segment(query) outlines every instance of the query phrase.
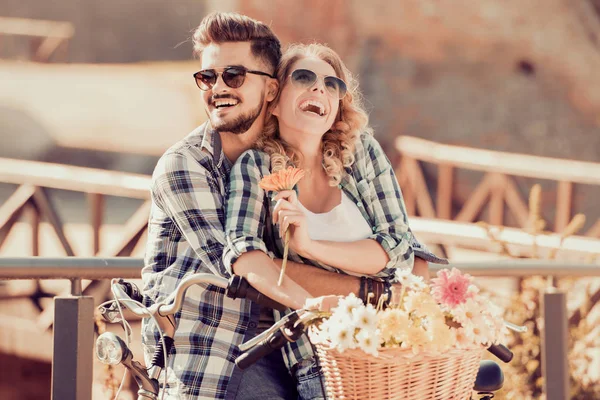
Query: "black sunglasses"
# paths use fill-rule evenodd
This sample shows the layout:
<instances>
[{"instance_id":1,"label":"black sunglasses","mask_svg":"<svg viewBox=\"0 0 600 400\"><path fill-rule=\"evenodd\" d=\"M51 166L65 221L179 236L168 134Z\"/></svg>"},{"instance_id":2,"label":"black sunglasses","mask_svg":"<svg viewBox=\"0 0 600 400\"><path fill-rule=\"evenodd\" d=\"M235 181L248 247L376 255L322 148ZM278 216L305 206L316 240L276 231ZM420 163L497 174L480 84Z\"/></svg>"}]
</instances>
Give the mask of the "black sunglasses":
<instances>
[{"instance_id":1,"label":"black sunglasses","mask_svg":"<svg viewBox=\"0 0 600 400\"><path fill-rule=\"evenodd\" d=\"M258 75L266 76L274 78L272 75L261 71L249 70L243 67L225 67L221 73L220 73L225 84L231 88L238 88L243 85L247 73ZM196 83L199 89L206 91L211 89L215 84L218 78L219 74L215 69L204 69L193 74Z\"/></svg>"},{"instance_id":2,"label":"black sunglasses","mask_svg":"<svg viewBox=\"0 0 600 400\"><path fill-rule=\"evenodd\" d=\"M341 79L334 76L322 76L325 89L330 96L341 99L347 94L347 84ZM291 81L296 86L302 88L310 88L316 83L319 77L315 72L305 69L295 69L291 75Z\"/></svg>"}]
</instances>

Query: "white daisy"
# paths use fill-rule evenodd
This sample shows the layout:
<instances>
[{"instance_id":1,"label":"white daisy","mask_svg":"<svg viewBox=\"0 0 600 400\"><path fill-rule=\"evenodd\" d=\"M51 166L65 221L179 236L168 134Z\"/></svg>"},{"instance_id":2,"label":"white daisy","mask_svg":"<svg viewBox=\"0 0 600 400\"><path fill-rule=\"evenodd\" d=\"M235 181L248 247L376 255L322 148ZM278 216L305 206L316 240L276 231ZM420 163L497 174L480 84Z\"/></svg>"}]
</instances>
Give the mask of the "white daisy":
<instances>
[{"instance_id":1,"label":"white daisy","mask_svg":"<svg viewBox=\"0 0 600 400\"><path fill-rule=\"evenodd\" d=\"M366 307L364 306L353 309L352 314L352 320L356 328L368 330L372 330L376 328L377 324L377 313L375 308L369 303Z\"/></svg>"},{"instance_id":2,"label":"white daisy","mask_svg":"<svg viewBox=\"0 0 600 400\"><path fill-rule=\"evenodd\" d=\"M329 331L331 343L338 351L342 352L347 349L352 349L356 348L356 345L354 337L354 329L355 328L343 325L339 325L334 327L330 327Z\"/></svg>"},{"instance_id":3,"label":"white daisy","mask_svg":"<svg viewBox=\"0 0 600 400\"><path fill-rule=\"evenodd\" d=\"M459 305L452 309L453 319L457 322L464 326L466 324L472 322L476 318L481 318L481 316L484 311L484 309L481 304L477 301L473 299L467 299L464 303Z\"/></svg>"},{"instance_id":4,"label":"white daisy","mask_svg":"<svg viewBox=\"0 0 600 400\"><path fill-rule=\"evenodd\" d=\"M380 340L377 330L362 330L356 335L356 339L358 343L358 347L365 352L374 356L378 356L378 351Z\"/></svg>"},{"instance_id":5,"label":"white daisy","mask_svg":"<svg viewBox=\"0 0 600 400\"><path fill-rule=\"evenodd\" d=\"M408 289L417 290L423 290L426 286L426 285L422 277L414 275L410 269L397 269L395 272L394 282L400 283L404 287Z\"/></svg>"},{"instance_id":6,"label":"white daisy","mask_svg":"<svg viewBox=\"0 0 600 400\"><path fill-rule=\"evenodd\" d=\"M339 300L338 306L332 309L333 312L339 311L343 311L349 314L351 314L353 310L357 308L364 307L364 304L362 300L356 297L354 293L350 293L349 295Z\"/></svg>"}]
</instances>

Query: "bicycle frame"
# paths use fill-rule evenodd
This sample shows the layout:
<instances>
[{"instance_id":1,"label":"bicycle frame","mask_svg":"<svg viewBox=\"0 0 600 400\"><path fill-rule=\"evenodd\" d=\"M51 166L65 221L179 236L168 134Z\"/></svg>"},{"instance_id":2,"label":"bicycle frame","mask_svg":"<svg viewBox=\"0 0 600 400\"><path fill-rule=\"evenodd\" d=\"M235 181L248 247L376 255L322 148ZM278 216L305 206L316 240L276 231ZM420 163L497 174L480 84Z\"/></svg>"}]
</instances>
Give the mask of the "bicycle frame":
<instances>
[{"instance_id":1,"label":"bicycle frame","mask_svg":"<svg viewBox=\"0 0 600 400\"><path fill-rule=\"evenodd\" d=\"M166 367L165 359L173 344L173 338L175 331L175 326L172 316L181 309L186 290L193 285L208 283L226 290L226 295L234 299L239 298L245 298L271 308L282 310L287 308L252 288L243 278L237 276L227 279L212 274L202 273L190 275L181 281L174 292L162 301L158 302L147 308L140 304L141 298L136 301L131 298L133 294L132 285L121 280L110 286L117 302L137 316L144 318L154 318L163 334L160 344L153 357L151 365L146 371L141 364L132 360L133 355L124 342L114 334L107 333L100 335L96 341L96 354L100 361L106 364L117 364L121 363L131 372L139 387L138 400L157 400L159 388L158 379L162 370ZM113 302L110 307L100 307L100 313L107 322L113 323L118 322L121 312L117 303Z\"/></svg>"},{"instance_id":2,"label":"bicycle frame","mask_svg":"<svg viewBox=\"0 0 600 400\"><path fill-rule=\"evenodd\" d=\"M139 387L138 400L158 400L160 374L165 367L165 355L169 354L176 328L171 317L181 309L186 291L191 285L208 283L227 290L226 295L232 298L247 298L260 304L277 309L286 308L250 287L243 278L235 276L229 280L212 274L198 273L183 279L174 292L164 300L146 308L131 298L132 293L126 289L132 286L121 281L111 285L115 300L137 316L144 318L150 317L155 319L163 334L163 339L155 353L150 367L146 369L138 362L133 360L133 355L125 343L115 334L107 332L99 336L96 342L96 353L101 362L108 364L123 364L131 373ZM236 360L236 364L242 368L249 366L261 357L274 350L273 339L277 333L280 339L278 346L298 339L310 321L323 316L319 311L301 309L288 314L264 332L250 340L238 346L243 354ZM112 323L119 322L120 310L114 301L110 307L100 307L101 314L106 321ZM504 322L508 328L520 332L526 331L527 328ZM492 398L494 394L487 390L480 392L484 399ZM506 352L495 353L499 358L506 357ZM501 371L496 363L496 369L488 373L488 375Z\"/></svg>"}]
</instances>

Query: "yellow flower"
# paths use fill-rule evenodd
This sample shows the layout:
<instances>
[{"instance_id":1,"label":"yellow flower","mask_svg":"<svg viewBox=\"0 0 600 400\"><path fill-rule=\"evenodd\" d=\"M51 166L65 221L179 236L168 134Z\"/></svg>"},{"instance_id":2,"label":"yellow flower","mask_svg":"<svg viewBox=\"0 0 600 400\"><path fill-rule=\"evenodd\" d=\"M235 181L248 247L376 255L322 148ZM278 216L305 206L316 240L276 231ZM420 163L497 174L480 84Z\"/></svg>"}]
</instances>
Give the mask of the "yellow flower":
<instances>
[{"instance_id":1,"label":"yellow flower","mask_svg":"<svg viewBox=\"0 0 600 400\"><path fill-rule=\"evenodd\" d=\"M442 311L439 305L428 292L420 291L418 292L409 292L406 298L404 305L405 309L409 312L414 312L417 316L421 317L432 316L442 316Z\"/></svg>"},{"instance_id":2,"label":"yellow flower","mask_svg":"<svg viewBox=\"0 0 600 400\"><path fill-rule=\"evenodd\" d=\"M387 343L395 341L399 342L402 335L402 331L406 329L411 323L408 314L402 310L393 308L389 308L379 314L378 328L380 329L382 339Z\"/></svg>"},{"instance_id":3,"label":"yellow flower","mask_svg":"<svg viewBox=\"0 0 600 400\"><path fill-rule=\"evenodd\" d=\"M429 345L432 341L431 333L427 332L426 330L419 326L410 326L404 330L402 339L403 347L407 347L411 349L414 354L418 354L425 349L427 349Z\"/></svg>"}]
</instances>

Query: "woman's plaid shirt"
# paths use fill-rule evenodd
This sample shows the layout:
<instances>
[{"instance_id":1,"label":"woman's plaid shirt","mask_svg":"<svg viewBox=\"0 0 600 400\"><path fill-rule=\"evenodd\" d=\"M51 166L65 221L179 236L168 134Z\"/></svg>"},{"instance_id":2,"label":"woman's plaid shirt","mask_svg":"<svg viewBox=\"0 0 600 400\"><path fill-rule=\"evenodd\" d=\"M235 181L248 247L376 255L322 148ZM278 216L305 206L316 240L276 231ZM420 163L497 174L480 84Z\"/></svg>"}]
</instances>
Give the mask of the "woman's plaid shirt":
<instances>
[{"instance_id":1,"label":"woman's plaid shirt","mask_svg":"<svg viewBox=\"0 0 600 400\"><path fill-rule=\"evenodd\" d=\"M377 241L389 255L389 262L377 276L384 279L393 276L395 269L412 267L415 255L429 262L447 264L447 260L436 256L423 245L417 241L409 227L407 214L400 188L391 164L377 141L370 134L363 134L356 145L355 162L346 171L339 186L355 203L372 229L372 234L369 238ZM242 253L253 250L265 251L275 249L279 258L283 252L283 241L275 232L272 226L271 215L276 193L262 190L258 183L263 177L270 174L270 158L265 152L250 150L240 156L231 172L229 197L227 203L227 216L226 221L227 245L224 251L224 261L226 269L231 272L231 266ZM343 272L333 268L299 256L290 250L289 255L291 260L312 264L332 271Z\"/></svg>"},{"instance_id":2,"label":"woman's plaid shirt","mask_svg":"<svg viewBox=\"0 0 600 400\"><path fill-rule=\"evenodd\" d=\"M437 257L416 240L409 227L404 203L396 177L389 161L379 144L371 135L364 134L356 146L355 161L343 177L340 187L356 204L366 220L372 228L371 239L376 240L388 254L390 260L383 270L376 276L385 279L393 277L396 268L405 268L412 267L415 255L430 262L447 264L447 260ZM270 158L265 152L250 150L240 156L231 171L229 196L227 201L226 236L227 244L223 254L225 267L230 274L233 264L242 253L258 249L268 254L273 251L275 256L280 258L283 253L283 242L273 227L271 215L275 203L273 199L276 193L272 192L265 193L258 183L265 176L270 174ZM289 365L312 355L312 350L308 339L304 336L296 342L297 346L292 353L287 352L287 356L293 356L293 360L288 360ZM335 272L343 272L329 266L301 257L290 250L289 259L293 261L307 263ZM282 317L281 313L274 311L276 321Z\"/></svg>"}]
</instances>

